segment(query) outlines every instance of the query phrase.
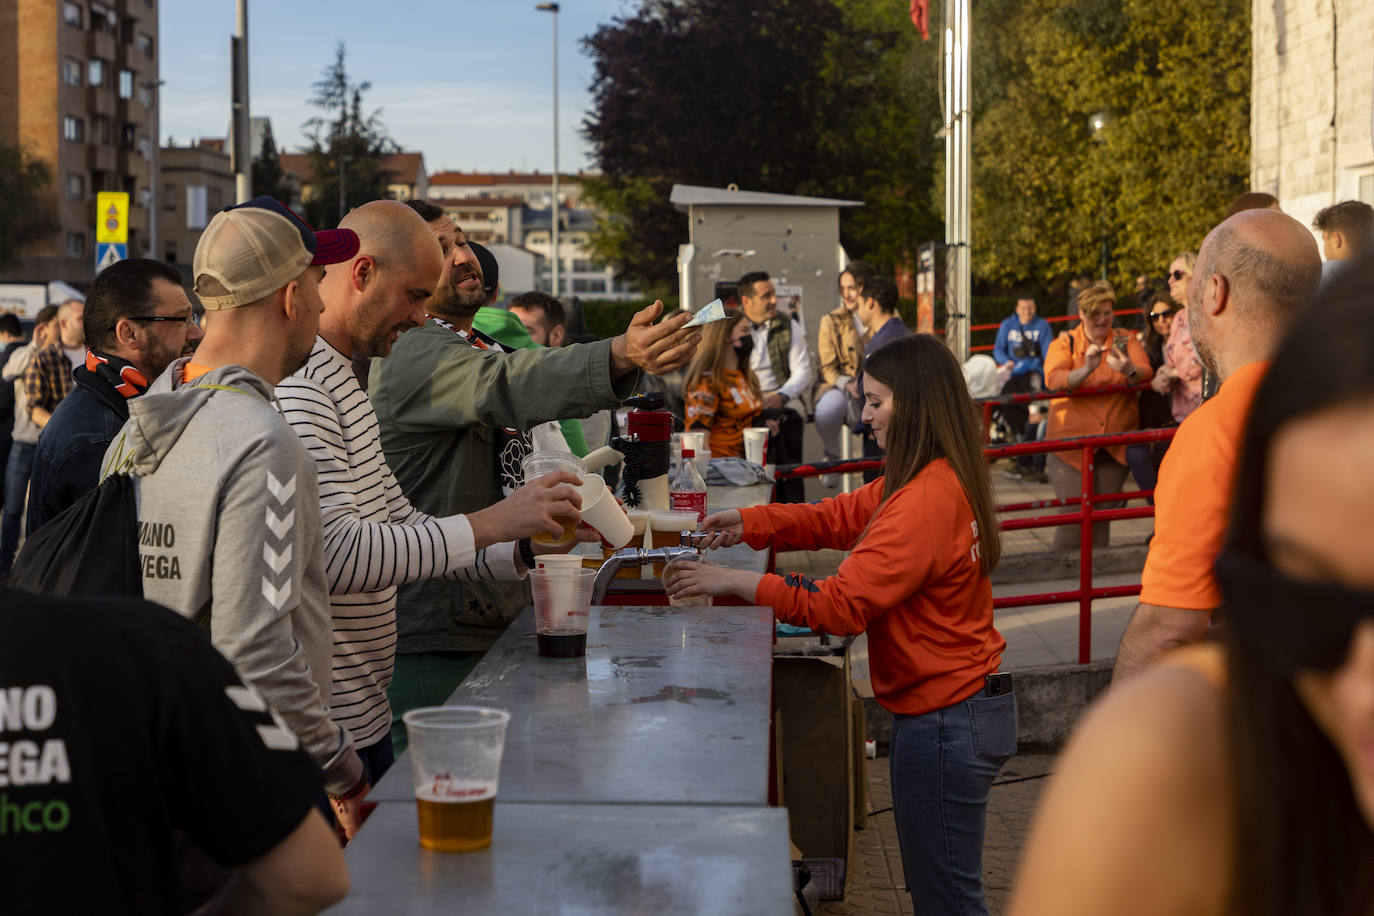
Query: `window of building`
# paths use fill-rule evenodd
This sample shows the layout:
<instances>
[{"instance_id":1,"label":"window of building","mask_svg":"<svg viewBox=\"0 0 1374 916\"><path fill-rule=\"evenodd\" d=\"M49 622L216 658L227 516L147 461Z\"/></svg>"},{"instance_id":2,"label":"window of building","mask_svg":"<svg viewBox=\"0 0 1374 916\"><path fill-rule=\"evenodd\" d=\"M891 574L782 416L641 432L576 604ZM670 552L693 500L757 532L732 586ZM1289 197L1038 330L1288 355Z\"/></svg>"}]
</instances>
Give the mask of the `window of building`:
<instances>
[{"instance_id":1,"label":"window of building","mask_svg":"<svg viewBox=\"0 0 1374 916\"><path fill-rule=\"evenodd\" d=\"M154 55L153 40L152 36L146 33L140 32L136 38L136 48L146 57L151 59Z\"/></svg>"},{"instance_id":2,"label":"window of building","mask_svg":"<svg viewBox=\"0 0 1374 916\"><path fill-rule=\"evenodd\" d=\"M88 68L88 82L90 86L100 86L104 84L106 68L105 62L98 58L93 58L89 61Z\"/></svg>"},{"instance_id":3,"label":"window of building","mask_svg":"<svg viewBox=\"0 0 1374 916\"><path fill-rule=\"evenodd\" d=\"M151 160L152 156L152 146L150 137L147 135L139 135L137 142L137 148L139 153L146 159Z\"/></svg>"},{"instance_id":4,"label":"window of building","mask_svg":"<svg viewBox=\"0 0 1374 916\"><path fill-rule=\"evenodd\" d=\"M124 149L130 149L134 148L136 139L136 125L129 122L125 122L121 125L119 146Z\"/></svg>"},{"instance_id":5,"label":"window of building","mask_svg":"<svg viewBox=\"0 0 1374 916\"><path fill-rule=\"evenodd\" d=\"M604 278L588 279L574 277L572 285L574 293L604 293L606 290L606 284Z\"/></svg>"},{"instance_id":6,"label":"window of building","mask_svg":"<svg viewBox=\"0 0 1374 916\"><path fill-rule=\"evenodd\" d=\"M84 123L82 119L71 116L64 116L63 125L63 135L66 140L74 142L84 142Z\"/></svg>"},{"instance_id":7,"label":"window of building","mask_svg":"<svg viewBox=\"0 0 1374 916\"><path fill-rule=\"evenodd\" d=\"M575 272L597 272L600 270L593 261L583 258L574 258L571 269Z\"/></svg>"},{"instance_id":8,"label":"window of building","mask_svg":"<svg viewBox=\"0 0 1374 916\"><path fill-rule=\"evenodd\" d=\"M151 108L153 104L151 84L145 82L137 85L136 89L138 101L147 108Z\"/></svg>"},{"instance_id":9,"label":"window of building","mask_svg":"<svg viewBox=\"0 0 1374 916\"><path fill-rule=\"evenodd\" d=\"M63 3L63 17L66 24L79 28L83 26L82 11L81 7L78 3L69 1Z\"/></svg>"},{"instance_id":10,"label":"window of building","mask_svg":"<svg viewBox=\"0 0 1374 916\"><path fill-rule=\"evenodd\" d=\"M1374 173L1359 177L1359 185L1358 199L1366 203L1374 205Z\"/></svg>"},{"instance_id":11,"label":"window of building","mask_svg":"<svg viewBox=\"0 0 1374 916\"><path fill-rule=\"evenodd\" d=\"M67 177L67 195L69 199L76 200L81 200L85 198L85 179L83 175L75 173L69 173Z\"/></svg>"},{"instance_id":12,"label":"window of building","mask_svg":"<svg viewBox=\"0 0 1374 916\"><path fill-rule=\"evenodd\" d=\"M118 78L118 96L122 99L129 99L133 97L134 83L134 75L132 71L128 70L120 70Z\"/></svg>"},{"instance_id":13,"label":"window of building","mask_svg":"<svg viewBox=\"0 0 1374 916\"><path fill-rule=\"evenodd\" d=\"M110 144L110 120L106 115L91 115L91 142L95 144L106 145Z\"/></svg>"},{"instance_id":14,"label":"window of building","mask_svg":"<svg viewBox=\"0 0 1374 916\"><path fill-rule=\"evenodd\" d=\"M85 257L86 251L85 234L80 232L68 232L66 238L66 243L67 255L70 257Z\"/></svg>"},{"instance_id":15,"label":"window of building","mask_svg":"<svg viewBox=\"0 0 1374 916\"><path fill-rule=\"evenodd\" d=\"M163 199L163 208L166 210L175 210L177 206L178 195L176 184L164 184Z\"/></svg>"},{"instance_id":16,"label":"window of building","mask_svg":"<svg viewBox=\"0 0 1374 916\"><path fill-rule=\"evenodd\" d=\"M145 186L138 188L137 197L137 205L141 208L147 210L152 208L152 192L151 188Z\"/></svg>"},{"instance_id":17,"label":"window of building","mask_svg":"<svg viewBox=\"0 0 1374 916\"><path fill-rule=\"evenodd\" d=\"M223 192L222 188L215 186L208 187L208 209L212 212L218 212L224 207L223 198Z\"/></svg>"},{"instance_id":18,"label":"window of building","mask_svg":"<svg viewBox=\"0 0 1374 916\"><path fill-rule=\"evenodd\" d=\"M82 65L79 60L72 58L66 58L63 62L63 70L62 68L63 82L68 85L79 87L82 85Z\"/></svg>"},{"instance_id":19,"label":"window of building","mask_svg":"<svg viewBox=\"0 0 1374 916\"><path fill-rule=\"evenodd\" d=\"M120 35L121 42L125 44L133 44L134 38L137 21L134 17L124 17L121 22Z\"/></svg>"},{"instance_id":20,"label":"window of building","mask_svg":"<svg viewBox=\"0 0 1374 916\"><path fill-rule=\"evenodd\" d=\"M100 31L114 36L118 36L119 15L103 3L93 1L89 3L90 13L90 29Z\"/></svg>"}]
</instances>

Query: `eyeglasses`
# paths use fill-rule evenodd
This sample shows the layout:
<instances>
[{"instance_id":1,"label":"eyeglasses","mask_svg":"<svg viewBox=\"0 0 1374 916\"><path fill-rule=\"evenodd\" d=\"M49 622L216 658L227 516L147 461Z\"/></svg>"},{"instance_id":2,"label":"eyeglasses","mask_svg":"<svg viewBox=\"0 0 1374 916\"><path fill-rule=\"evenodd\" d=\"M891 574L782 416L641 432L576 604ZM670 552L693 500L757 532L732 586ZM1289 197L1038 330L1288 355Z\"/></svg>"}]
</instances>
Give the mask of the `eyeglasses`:
<instances>
[{"instance_id":1,"label":"eyeglasses","mask_svg":"<svg viewBox=\"0 0 1374 916\"><path fill-rule=\"evenodd\" d=\"M1170 318L1175 314L1175 310L1165 310L1167 311L1155 312L1150 312L1147 317L1152 321L1156 321L1162 318Z\"/></svg>"},{"instance_id":2,"label":"eyeglasses","mask_svg":"<svg viewBox=\"0 0 1374 916\"><path fill-rule=\"evenodd\" d=\"M1180 281L1187 277L1191 274L1182 270L1174 270L1169 273L1169 277L1176 281Z\"/></svg>"},{"instance_id":3,"label":"eyeglasses","mask_svg":"<svg viewBox=\"0 0 1374 916\"><path fill-rule=\"evenodd\" d=\"M1280 676L1289 677L1302 670L1331 672L1344 663L1355 628L1362 620L1374 618L1374 592L1355 590L1332 584L1291 578L1278 571L1266 560L1227 549L1220 554L1215 569L1228 606L1228 625L1234 627L1239 638Z\"/></svg>"}]
</instances>

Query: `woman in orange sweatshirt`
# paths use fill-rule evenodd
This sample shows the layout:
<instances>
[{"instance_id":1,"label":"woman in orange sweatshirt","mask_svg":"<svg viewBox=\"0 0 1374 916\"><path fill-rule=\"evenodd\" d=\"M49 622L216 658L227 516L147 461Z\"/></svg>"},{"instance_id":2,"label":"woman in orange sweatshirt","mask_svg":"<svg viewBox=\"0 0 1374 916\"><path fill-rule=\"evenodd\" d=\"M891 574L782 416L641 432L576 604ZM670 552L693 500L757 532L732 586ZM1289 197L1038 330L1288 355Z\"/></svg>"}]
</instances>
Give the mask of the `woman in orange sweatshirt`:
<instances>
[{"instance_id":1,"label":"woman in orange sweatshirt","mask_svg":"<svg viewBox=\"0 0 1374 916\"><path fill-rule=\"evenodd\" d=\"M895 341L873 353L864 367L865 419L886 454L885 475L857 491L813 504L775 504L713 514L703 523L711 547L745 542L754 548L850 550L834 576L816 581L797 574L766 575L697 564L671 566L665 582L673 597L733 594L774 609L780 620L836 635L867 632L875 697L894 714L890 758L894 810L907 884L917 913L985 913L981 858L988 789L1016 745L1016 706L1009 675L997 674L1005 641L995 628L989 574L999 559L1000 545L986 464L980 448L979 421L956 360L936 336L916 335Z\"/></svg>"}]
</instances>

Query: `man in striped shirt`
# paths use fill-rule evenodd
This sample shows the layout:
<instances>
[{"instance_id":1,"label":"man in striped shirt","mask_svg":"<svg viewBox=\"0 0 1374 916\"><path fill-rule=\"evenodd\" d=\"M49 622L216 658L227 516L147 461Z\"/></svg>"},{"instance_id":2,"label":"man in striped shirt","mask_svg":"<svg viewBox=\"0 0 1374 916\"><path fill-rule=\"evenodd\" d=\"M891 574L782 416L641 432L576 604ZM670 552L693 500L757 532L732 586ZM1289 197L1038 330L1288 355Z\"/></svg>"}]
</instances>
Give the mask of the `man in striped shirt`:
<instances>
[{"instance_id":1,"label":"man in striped shirt","mask_svg":"<svg viewBox=\"0 0 1374 916\"><path fill-rule=\"evenodd\" d=\"M392 762L391 715L386 693L393 676L396 644L396 586L425 579L444 578L467 581L523 578L526 566L514 541L541 531L560 530L553 516L576 516L575 477L565 474L550 475L521 488L503 501L470 514L437 519L416 510L403 495L383 456L376 417L352 370L351 359L386 356L399 335L424 321L424 306L442 273L442 249L425 222L410 207L381 199L352 210L339 225L357 232L361 246L352 261L330 269L320 287L325 306L313 352L304 366L275 389L282 411L317 464L334 632L332 712L335 719L348 727L373 783Z\"/></svg>"}]
</instances>

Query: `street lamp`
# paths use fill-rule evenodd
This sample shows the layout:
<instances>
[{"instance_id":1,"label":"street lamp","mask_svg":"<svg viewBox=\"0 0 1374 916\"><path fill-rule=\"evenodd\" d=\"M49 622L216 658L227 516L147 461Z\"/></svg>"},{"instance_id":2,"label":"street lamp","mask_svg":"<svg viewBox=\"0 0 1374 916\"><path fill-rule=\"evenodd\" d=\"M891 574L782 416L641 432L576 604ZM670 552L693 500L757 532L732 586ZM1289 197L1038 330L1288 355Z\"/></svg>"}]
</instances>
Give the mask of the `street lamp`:
<instances>
[{"instance_id":1,"label":"street lamp","mask_svg":"<svg viewBox=\"0 0 1374 916\"><path fill-rule=\"evenodd\" d=\"M160 260L161 256L158 250L158 219L161 211L160 202L160 192L159 155L160 139L159 135L160 87L167 81L159 79L144 82L140 86L148 90L149 94L152 143L150 153L150 199L148 219L148 257Z\"/></svg>"},{"instance_id":2,"label":"street lamp","mask_svg":"<svg viewBox=\"0 0 1374 916\"><path fill-rule=\"evenodd\" d=\"M559 3L540 3L535 6L537 11L543 11L552 13L553 148L552 203L551 207L552 293L556 299L560 296L559 215L559 131L558 104L558 51L557 30Z\"/></svg>"},{"instance_id":3,"label":"street lamp","mask_svg":"<svg viewBox=\"0 0 1374 916\"><path fill-rule=\"evenodd\" d=\"M1106 210L1106 195L1104 191L1101 206L1101 211L1099 216L1101 232L1100 239L1100 272L1102 280L1107 280L1110 259L1109 236L1107 231ZM1113 119L1112 114L1104 109L1091 114L1088 119L1088 123L1091 138L1095 143L1102 144L1106 142L1104 132Z\"/></svg>"}]
</instances>

